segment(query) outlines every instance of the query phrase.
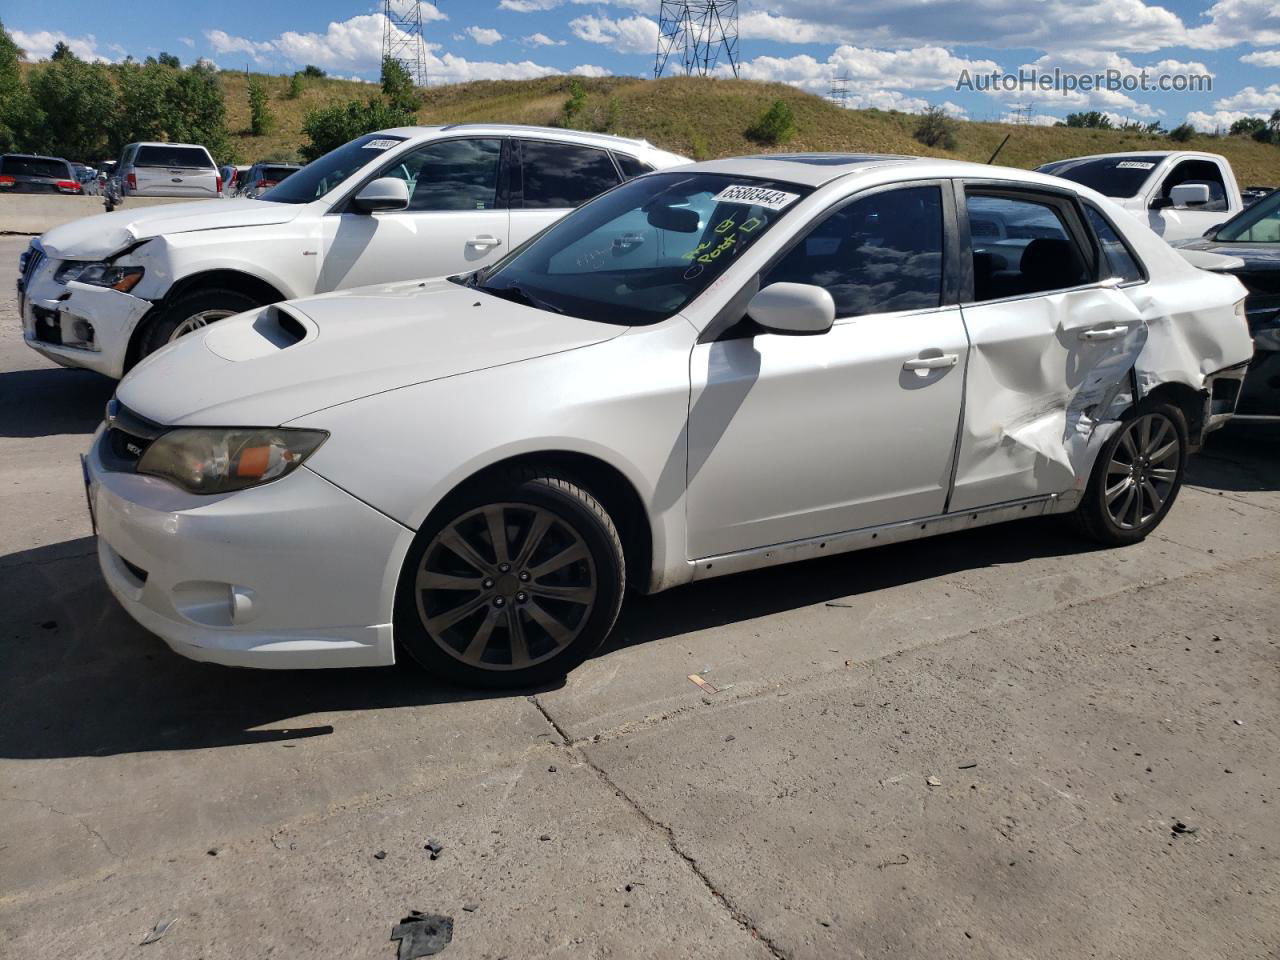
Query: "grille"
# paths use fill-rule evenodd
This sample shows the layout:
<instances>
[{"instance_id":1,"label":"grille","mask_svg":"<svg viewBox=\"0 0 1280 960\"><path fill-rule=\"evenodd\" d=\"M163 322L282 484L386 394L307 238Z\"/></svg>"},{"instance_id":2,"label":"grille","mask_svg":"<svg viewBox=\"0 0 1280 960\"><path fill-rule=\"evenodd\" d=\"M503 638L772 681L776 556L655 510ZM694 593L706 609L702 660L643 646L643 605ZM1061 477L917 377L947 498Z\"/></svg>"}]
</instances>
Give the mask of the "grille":
<instances>
[{"instance_id":1,"label":"grille","mask_svg":"<svg viewBox=\"0 0 1280 960\"><path fill-rule=\"evenodd\" d=\"M45 255L42 249L33 244L30 248L26 259L25 270L23 277L24 290L35 274L40 265L45 260Z\"/></svg>"}]
</instances>

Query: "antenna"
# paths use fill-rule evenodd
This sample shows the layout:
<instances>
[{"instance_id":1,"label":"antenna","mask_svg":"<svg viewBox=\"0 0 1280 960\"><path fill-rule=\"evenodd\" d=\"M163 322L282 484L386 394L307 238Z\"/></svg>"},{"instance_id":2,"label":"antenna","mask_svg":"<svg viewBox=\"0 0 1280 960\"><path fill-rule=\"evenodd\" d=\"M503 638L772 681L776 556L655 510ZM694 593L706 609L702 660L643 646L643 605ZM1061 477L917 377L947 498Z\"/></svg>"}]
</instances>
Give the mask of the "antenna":
<instances>
[{"instance_id":1,"label":"antenna","mask_svg":"<svg viewBox=\"0 0 1280 960\"><path fill-rule=\"evenodd\" d=\"M426 63L426 48L423 36L421 0L384 0L384 33L382 49L383 58L397 61L403 66L416 86L427 86L429 80Z\"/></svg>"},{"instance_id":2,"label":"antenna","mask_svg":"<svg viewBox=\"0 0 1280 960\"><path fill-rule=\"evenodd\" d=\"M831 79L831 85L829 99L842 108L847 105L848 89L848 85L851 79L848 75L833 75Z\"/></svg>"},{"instance_id":3,"label":"antenna","mask_svg":"<svg viewBox=\"0 0 1280 960\"><path fill-rule=\"evenodd\" d=\"M661 77L672 55L677 54L684 75L708 76L714 74L721 56L727 62L735 77L739 76L738 31L738 0L660 0L654 77Z\"/></svg>"}]
</instances>

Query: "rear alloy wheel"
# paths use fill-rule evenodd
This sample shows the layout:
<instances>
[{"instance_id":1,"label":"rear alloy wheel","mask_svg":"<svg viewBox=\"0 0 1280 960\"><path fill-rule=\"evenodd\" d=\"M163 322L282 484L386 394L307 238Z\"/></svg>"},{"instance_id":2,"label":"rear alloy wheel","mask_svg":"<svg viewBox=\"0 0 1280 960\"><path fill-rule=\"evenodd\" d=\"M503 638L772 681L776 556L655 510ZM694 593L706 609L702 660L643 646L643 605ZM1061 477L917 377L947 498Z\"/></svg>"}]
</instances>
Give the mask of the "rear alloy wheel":
<instances>
[{"instance_id":1,"label":"rear alloy wheel","mask_svg":"<svg viewBox=\"0 0 1280 960\"><path fill-rule=\"evenodd\" d=\"M396 634L403 647L427 669L466 685L493 687L524 687L560 676L603 643L621 604L624 575L622 548L612 521L590 493L565 480L537 472L450 506L447 517L424 528L406 560L397 600Z\"/></svg>"},{"instance_id":2,"label":"rear alloy wheel","mask_svg":"<svg viewBox=\"0 0 1280 960\"><path fill-rule=\"evenodd\" d=\"M258 299L236 290L217 288L200 291L181 297L162 311L143 332L138 357L140 359L186 335L197 331L215 322L260 306Z\"/></svg>"},{"instance_id":3,"label":"rear alloy wheel","mask_svg":"<svg viewBox=\"0 0 1280 960\"><path fill-rule=\"evenodd\" d=\"M1140 541L1158 526L1173 504L1182 484L1188 446L1185 420L1180 410L1170 404L1144 402L1128 414L1117 433L1103 446L1077 516L1085 531L1095 539L1108 544L1122 545Z\"/></svg>"}]
</instances>

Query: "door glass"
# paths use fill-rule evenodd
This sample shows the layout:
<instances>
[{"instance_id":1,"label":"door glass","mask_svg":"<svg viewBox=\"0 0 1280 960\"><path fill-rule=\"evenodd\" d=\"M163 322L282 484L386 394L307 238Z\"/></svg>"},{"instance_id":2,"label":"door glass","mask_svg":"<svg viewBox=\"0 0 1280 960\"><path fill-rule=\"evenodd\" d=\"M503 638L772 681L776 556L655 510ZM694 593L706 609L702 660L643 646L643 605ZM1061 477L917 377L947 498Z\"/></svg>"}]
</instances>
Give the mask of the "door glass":
<instances>
[{"instance_id":1,"label":"door glass","mask_svg":"<svg viewBox=\"0 0 1280 960\"><path fill-rule=\"evenodd\" d=\"M637 159L627 155L615 152L614 156L617 161L625 179L630 179L652 171L654 168L647 164L642 162Z\"/></svg>"},{"instance_id":2,"label":"door glass","mask_svg":"<svg viewBox=\"0 0 1280 960\"><path fill-rule=\"evenodd\" d=\"M1110 277L1117 277L1126 282L1141 282L1145 277L1135 258L1114 228L1094 207L1086 205L1085 208L1088 221L1098 239Z\"/></svg>"},{"instance_id":3,"label":"door glass","mask_svg":"<svg viewBox=\"0 0 1280 960\"><path fill-rule=\"evenodd\" d=\"M1217 163L1207 160L1186 160L1179 163L1166 178L1161 188L1161 197L1168 199L1174 186L1186 184L1203 184L1209 188L1209 201L1204 204L1176 208L1196 211L1213 212L1222 212L1228 209L1225 186L1220 168Z\"/></svg>"},{"instance_id":4,"label":"door glass","mask_svg":"<svg viewBox=\"0 0 1280 960\"><path fill-rule=\"evenodd\" d=\"M522 142L523 158L523 208L528 209L551 209L576 207L621 181L611 159L606 151L569 144L529 140Z\"/></svg>"},{"instance_id":5,"label":"door glass","mask_svg":"<svg viewBox=\"0 0 1280 960\"><path fill-rule=\"evenodd\" d=\"M428 144L404 157L382 173L382 177L398 177L406 181L410 197L408 211L488 210L496 207L501 139L467 139L439 141Z\"/></svg>"},{"instance_id":6,"label":"door glass","mask_svg":"<svg viewBox=\"0 0 1280 960\"><path fill-rule=\"evenodd\" d=\"M1070 288L1089 282L1086 262L1054 205L1030 199L982 195L969 192L967 198L974 267L974 300L978 302Z\"/></svg>"},{"instance_id":7,"label":"door glass","mask_svg":"<svg viewBox=\"0 0 1280 960\"><path fill-rule=\"evenodd\" d=\"M837 317L845 318L869 314L936 307L941 303L944 236L940 187L928 186L885 191L851 202L812 229L762 280L762 287L779 281L817 285L828 290L836 304Z\"/></svg>"}]
</instances>

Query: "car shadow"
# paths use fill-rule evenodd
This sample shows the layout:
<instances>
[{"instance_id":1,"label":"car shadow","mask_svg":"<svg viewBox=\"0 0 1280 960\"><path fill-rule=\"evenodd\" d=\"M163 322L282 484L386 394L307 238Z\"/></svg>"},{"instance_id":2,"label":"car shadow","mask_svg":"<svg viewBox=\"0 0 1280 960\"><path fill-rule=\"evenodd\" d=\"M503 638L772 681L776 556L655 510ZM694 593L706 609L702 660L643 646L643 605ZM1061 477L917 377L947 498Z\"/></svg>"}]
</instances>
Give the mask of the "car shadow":
<instances>
[{"instance_id":1,"label":"car shadow","mask_svg":"<svg viewBox=\"0 0 1280 960\"><path fill-rule=\"evenodd\" d=\"M105 405L112 395L116 385L115 381L89 370L55 367L0 372L0 437L31 438L62 434L92 434L103 418Z\"/></svg>"},{"instance_id":2,"label":"car shadow","mask_svg":"<svg viewBox=\"0 0 1280 960\"><path fill-rule=\"evenodd\" d=\"M1255 492L1280 490L1280 423L1236 421L1213 433L1200 453L1188 461L1187 482L1195 486L1224 491Z\"/></svg>"},{"instance_id":3,"label":"car shadow","mask_svg":"<svg viewBox=\"0 0 1280 960\"><path fill-rule=\"evenodd\" d=\"M535 693L531 690L497 693L442 686L409 662L392 667L357 670L285 671L240 670L193 662L179 656L129 618L109 594L97 569L95 539L84 538L0 557L0 719L0 757L20 759L102 756L163 750L186 750L324 736L333 732L332 723L316 723L306 718L359 710L404 708ZM952 572L1046 556L1068 556L1092 549L1055 518L1043 518L760 571L683 587L653 597L631 596L605 650L648 642L884 588L929 580Z\"/></svg>"}]
</instances>

